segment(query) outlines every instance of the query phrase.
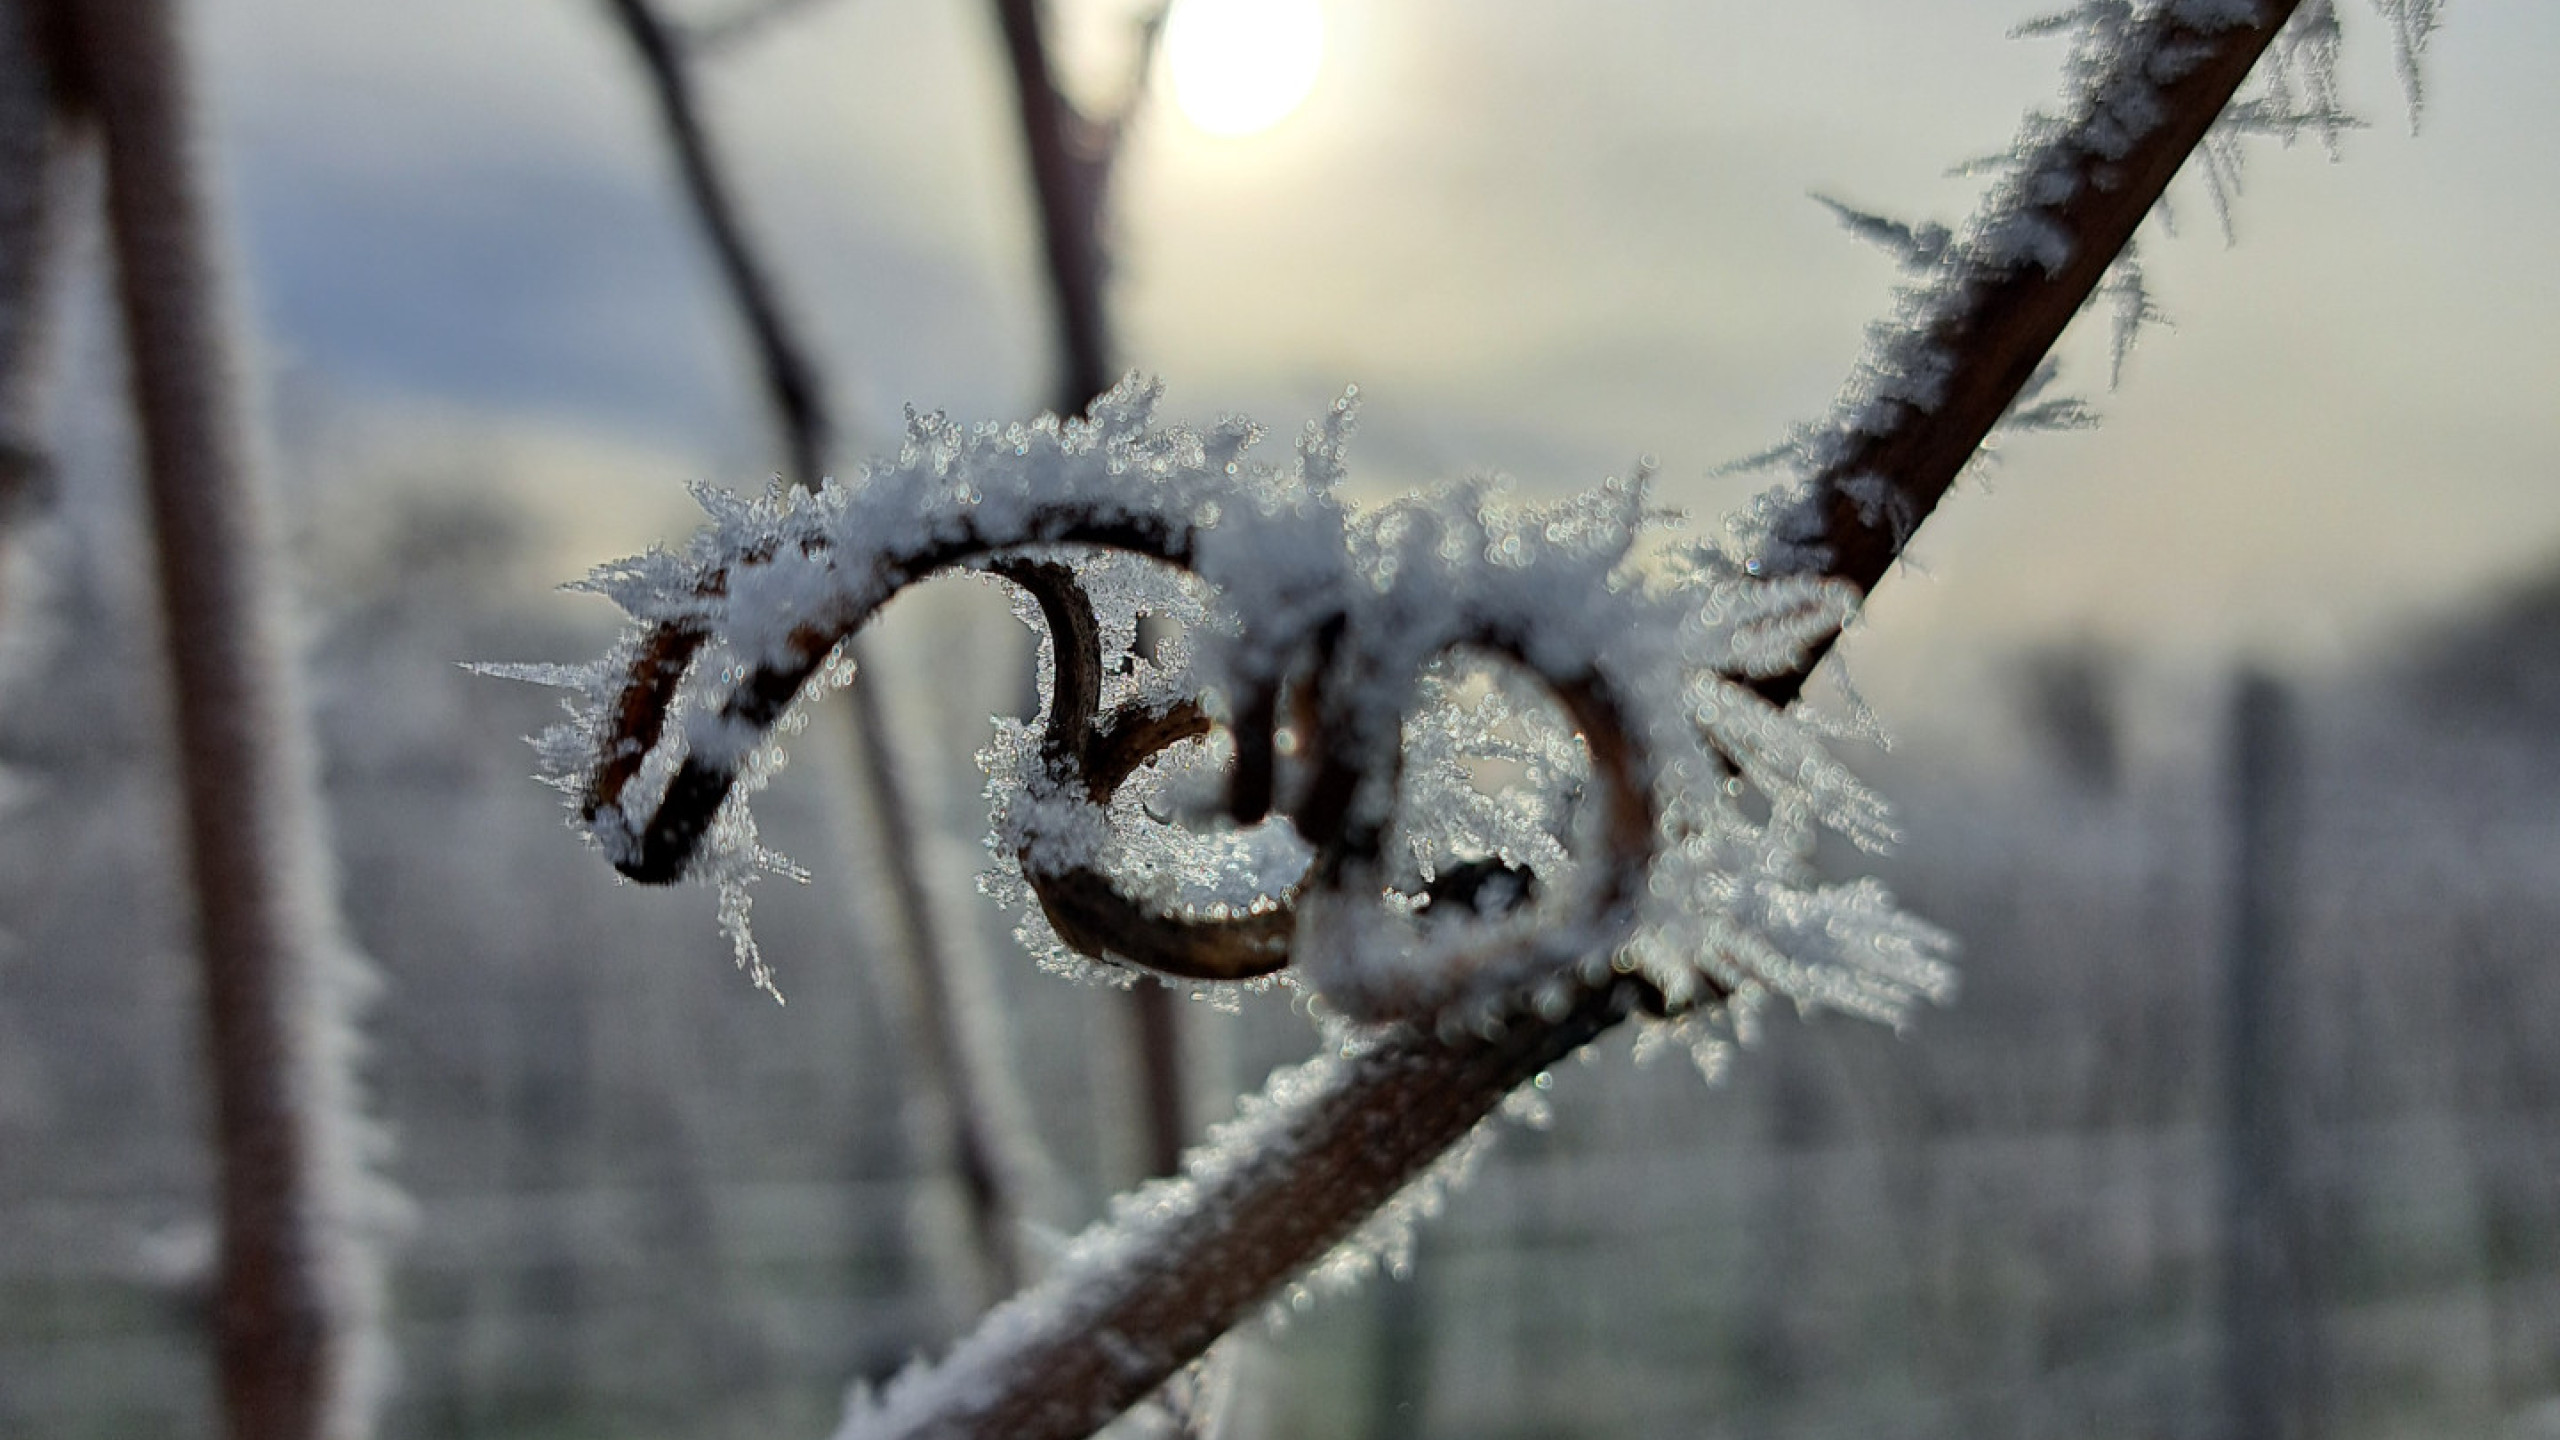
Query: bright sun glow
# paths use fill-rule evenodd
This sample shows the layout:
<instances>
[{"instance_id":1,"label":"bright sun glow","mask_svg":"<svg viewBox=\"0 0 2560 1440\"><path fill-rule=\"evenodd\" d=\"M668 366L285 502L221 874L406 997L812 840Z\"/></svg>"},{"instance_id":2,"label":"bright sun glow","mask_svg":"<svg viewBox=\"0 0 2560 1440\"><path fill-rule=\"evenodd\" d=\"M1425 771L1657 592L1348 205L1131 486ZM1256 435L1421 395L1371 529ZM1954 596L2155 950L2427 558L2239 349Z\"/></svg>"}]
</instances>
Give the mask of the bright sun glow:
<instances>
[{"instance_id":1,"label":"bright sun glow","mask_svg":"<svg viewBox=\"0 0 2560 1440\"><path fill-rule=\"evenodd\" d=\"M1235 137L1261 132L1288 117L1311 93L1322 61L1323 25L1318 0L1176 0L1168 17L1162 43L1177 106L1192 124L1208 134Z\"/></svg>"}]
</instances>

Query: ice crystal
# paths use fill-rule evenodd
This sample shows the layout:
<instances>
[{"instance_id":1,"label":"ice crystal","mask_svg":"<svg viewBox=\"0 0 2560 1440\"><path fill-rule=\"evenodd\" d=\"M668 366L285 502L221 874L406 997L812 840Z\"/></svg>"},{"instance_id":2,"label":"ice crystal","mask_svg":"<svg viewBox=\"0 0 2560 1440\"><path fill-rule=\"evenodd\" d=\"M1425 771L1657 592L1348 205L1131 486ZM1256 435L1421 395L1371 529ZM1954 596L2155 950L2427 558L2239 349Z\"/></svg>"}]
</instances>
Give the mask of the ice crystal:
<instances>
[{"instance_id":1,"label":"ice crystal","mask_svg":"<svg viewBox=\"0 0 2560 1440\"><path fill-rule=\"evenodd\" d=\"M1889 251L1905 269L1924 273L1936 265L1955 237L1950 228L1935 222L1904 222L1854 207L1827 195L1816 193L1811 197L1833 213L1843 226L1856 236Z\"/></svg>"},{"instance_id":2,"label":"ice crystal","mask_svg":"<svg viewBox=\"0 0 2560 1440\"><path fill-rule=\"evenodd\" d=\"M2376 0L2376 8L2392 31L2397 66L2405 94L2412 134L2418 129L2424 105L2423 75L2420 60L2437 25L2440 0Z\"/></svg>"},{"instance_id":3,"label":"ice crystal","mask_svg":"<svg viewBox=\"0 0 2560 1440\"><path fill-rule=\"evenodd\" d=\"M2168 315L2152 299L2136 245L2130 241L2114 262L2100 288L2100 294L2108 300L2112 309L2109 388L2120 387L2126 365L2146 328L2153 325L2171 326Z\"/></svg>"}]
</instances>

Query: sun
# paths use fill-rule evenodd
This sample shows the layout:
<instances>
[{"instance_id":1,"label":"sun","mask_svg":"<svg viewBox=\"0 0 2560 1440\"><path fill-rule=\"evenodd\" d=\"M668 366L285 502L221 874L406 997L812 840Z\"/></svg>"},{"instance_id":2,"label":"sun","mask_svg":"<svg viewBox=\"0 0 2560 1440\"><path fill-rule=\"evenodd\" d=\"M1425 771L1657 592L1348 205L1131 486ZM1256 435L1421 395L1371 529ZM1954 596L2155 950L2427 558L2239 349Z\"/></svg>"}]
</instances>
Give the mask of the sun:
<instances>
[{"instance_id":1,"label":"sun","mask_svg":"<svg viewBox=\"0 0 2560 1440\"><path fill-rule=\"evenodd\" d=\"M1162 40L1176 105L1193 126L1210 135L1239 138L1268 129L1293 113L1312 91L1323 57L1323 22L1318 0L1174 0Z\"/></svg>"}]
</instances>

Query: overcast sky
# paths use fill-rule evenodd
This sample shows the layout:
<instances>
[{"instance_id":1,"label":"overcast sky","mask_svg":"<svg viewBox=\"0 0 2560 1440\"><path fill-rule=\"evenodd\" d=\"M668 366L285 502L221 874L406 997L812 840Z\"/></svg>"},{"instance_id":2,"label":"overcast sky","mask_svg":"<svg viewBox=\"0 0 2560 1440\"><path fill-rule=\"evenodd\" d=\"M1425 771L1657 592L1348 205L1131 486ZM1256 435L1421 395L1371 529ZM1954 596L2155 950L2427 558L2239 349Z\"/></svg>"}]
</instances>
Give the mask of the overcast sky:
<instances>
[{"instance_id":1,"label":"overcast sky","mask_svg":"<svg viewBox=\"0 0 2560 1440\"><path fill-rule=\"evenodd\" d=\"M1488 468L1553 491L1656 457L1669 499L1712 517L1748 487L1707 473L1822 409L1890 295L1890 263L1841 233L1808 191L1911 217L1960 221L1975 188L1948 168L2007 144L2024 110L2057 94L2060 43L2005 38L2033 10L2012 0L1396 0L1328 0L1328 65L1305 109L1261 137L1213 141L1159 104L1137 132L1121 178L1115 303L1127 362L1164 375L1176 415L1244 408L1285 433L1347 381L1363 388L1362 480L1382 487ZM1927 576L1892 583L1852 655L1887 708L1999 642L2094 629L2158 649L2246 648L2311 668L2354 658L2374 638L2560 553L2560 280L2560 4L2454 4L2429 58L2422 131L2412 139L2382 24L2348 0L2347 98L2370 122L2333 166L2316 149L2256 151L2228 249L2200 189L2178 194L2179 234L2143 237L2154 292L2177 326L2147 336L2100 431L2013 444L1989 493L1960 492L1915 552ZM596 522L599 559L696 473L752 485L766 465L757 406L623 49L586 0L208 0L198 7L256 312L285 385L396 436L418 416L519 457L537 490L633 496ZM824 0L717 62L712 118L865 439L878 441L906 402L970 417L1027 413L1045 390L1047 341L1007 96L987 7L961 0ZM1107 74L1124 5L1059 3L1079 56ZM2073 341L2071 382L2104 391L2095 331Z\"/></svg>"}]
</instances>

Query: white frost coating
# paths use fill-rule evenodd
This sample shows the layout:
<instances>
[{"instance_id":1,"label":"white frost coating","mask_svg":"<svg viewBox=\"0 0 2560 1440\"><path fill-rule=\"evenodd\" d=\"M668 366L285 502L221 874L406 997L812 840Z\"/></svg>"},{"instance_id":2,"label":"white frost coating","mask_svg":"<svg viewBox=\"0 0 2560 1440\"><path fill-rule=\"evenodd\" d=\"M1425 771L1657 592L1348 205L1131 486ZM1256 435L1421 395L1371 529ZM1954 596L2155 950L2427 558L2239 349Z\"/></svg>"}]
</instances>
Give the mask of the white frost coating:
<instances>
[{"instance_id":1,"label":"white frost coating","mask_svg":"<svg viewBox=\"0 0 2560 1440\"><path fill-rule=\"evenodd\" d=\"M1539 1101L1521 1102L1520 1097L1538 1094L1525 1088L1507 1098L1503 1108L1438 1155L1423 1172L1364 1220L1360 1227L1299 1276L1278 1288L1265 1311L1265 1320L1276 1328L1322 1301L1349 1295L1381 1271L1400 1280L1411 1275L1414 1248L1421 1226L1441 1216L1451 1196L1474 1178L1490 1153L1502 1121L1531 1124Z\"/></svg>"},{"instance_id":2,"label":"white frost coating","mask_svg":"<svg viewBox=\"0 0 2560 1440\"><path fill-rule=\"evenodd\" d=\"M722 728L726 748L739 759L739 781L703 841L698 862L688 876L716 887L718 929L730 942L736 963L756 987L782 1003L784 998L751 928L752 885L769 874L805 884L810 873L786 856L760 844L748 800L784 768L788 754L776 739L805 729L808 704L851 681L854 669L848 657L832 656L769 734L739 734L734 722ZM595 761L597 724L613 699L622 671L609 660L574 665L474 663L462 667L474 673L568 690L562 705L570 718L530 738L537 755L537 779L565 792L571 825L614 862L636 852L639 823L630 804L607 806L590 818L580 815L585 773ZM572 587L639 600L647 592L632 579L644 573L681 574L660 566L651 554L597 570L588 580ZM628 795L653 799L664 791L680 756L663 747L650 757ZM679 715L697 702L688 694L678 698Z\"/></svg>"},{"instance_id":3,"label":"white frost coating","mask_svg":"<svg viewBox=\"0 0 2560 1440\"><path fill-rule=\"evenodd\" d=\"M2215 122L2224 134L2266 134L2289 145L2307 133L2316 133L2331 158L2337 158L2341 134L2363 124L2344 109L2338 90L2337 63L2344 30L2331 0L2306 0L2277 38L2258 70L2261 83L2259 94L2234 101Z\"/></svg>"},{"instance_id":4,"label":"white frost coating","mask_svg":"<svg viewBox=\"0 0 2560 1440\"><path fill-rule=\"evenodd\" d=\"M2263 17L2259 0L2172 0L2170 10L2184 21L2204 30L2233 28L2256 23Z\"/></svg>"},{"instance_id":5,"label":"white frost coating","mask_svg":"<svg viewBox=\"0 0 2560 1440\"><path fill-rule=\"evenodd\" d=\"M2152 299L2136 243L2129 242L2119 254L2098 290L2112 306L2109 388L2120 387L2126 365L2146 328L2155 325L2174 329L2173 321Z\"/></svg>"},{"instance_id":6,"label":"white frost coating","mask_svg":"<svg viewBox=\"0 0 2560 1440\"><path fill-rule=\"evenodd\" d=\"M1955 238L1950 228L1935 222L1906 222L1862 209L1817 192L1811 198L1831 211L1842 226L1861 239L1885 249L1904 269L1925 274L1942 258Z\"/></svg>"}]
</instances>

